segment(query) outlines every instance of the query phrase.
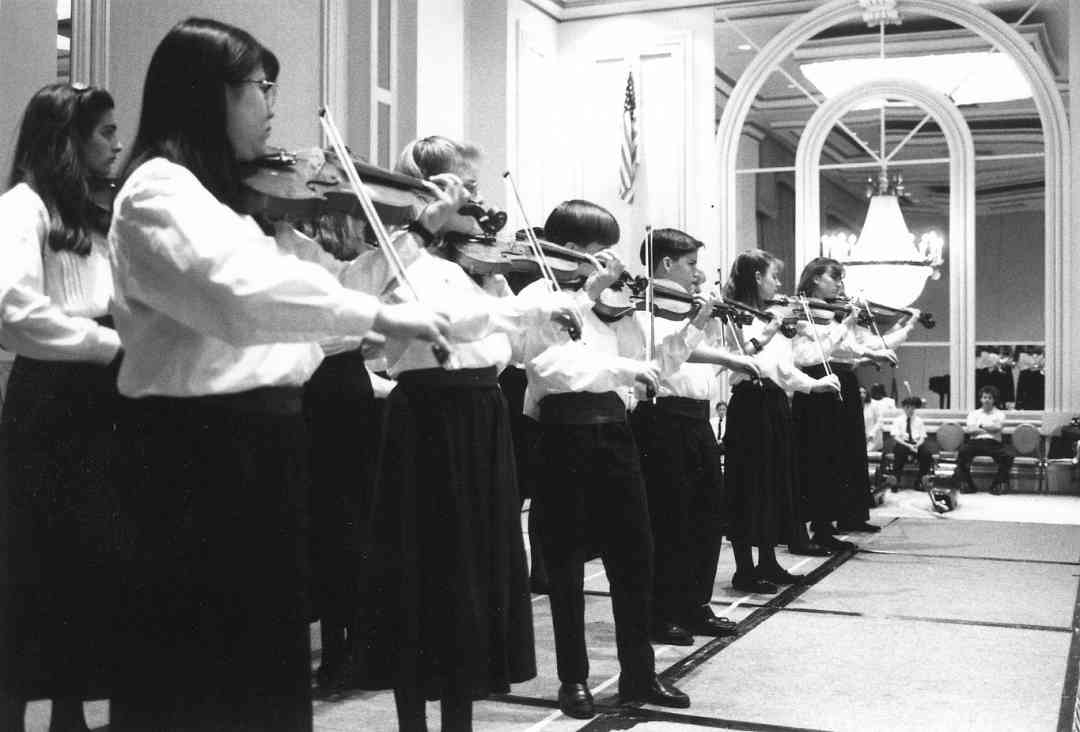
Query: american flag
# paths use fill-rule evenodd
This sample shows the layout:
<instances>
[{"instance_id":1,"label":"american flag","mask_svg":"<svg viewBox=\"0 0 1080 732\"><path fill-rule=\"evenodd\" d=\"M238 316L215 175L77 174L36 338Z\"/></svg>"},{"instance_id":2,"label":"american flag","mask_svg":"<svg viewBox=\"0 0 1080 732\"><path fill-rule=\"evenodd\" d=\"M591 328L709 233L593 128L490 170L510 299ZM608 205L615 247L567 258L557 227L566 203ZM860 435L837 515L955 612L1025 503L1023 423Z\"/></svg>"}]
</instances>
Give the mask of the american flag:
<instances>
[{"instance_id":1,"label":"american flag","mask_svg":"<svg viewBox=\"0 0 1080 732\"><path fill-rule=\"evenodd\" d=\"M622 119L622 128L623 136L620 148L619 189L619 197L627 203L633 203L635 183L638 167L637 134L637 127L635 115L636 105L632 74L628 74Z\"/></svg>"}]
</instances>

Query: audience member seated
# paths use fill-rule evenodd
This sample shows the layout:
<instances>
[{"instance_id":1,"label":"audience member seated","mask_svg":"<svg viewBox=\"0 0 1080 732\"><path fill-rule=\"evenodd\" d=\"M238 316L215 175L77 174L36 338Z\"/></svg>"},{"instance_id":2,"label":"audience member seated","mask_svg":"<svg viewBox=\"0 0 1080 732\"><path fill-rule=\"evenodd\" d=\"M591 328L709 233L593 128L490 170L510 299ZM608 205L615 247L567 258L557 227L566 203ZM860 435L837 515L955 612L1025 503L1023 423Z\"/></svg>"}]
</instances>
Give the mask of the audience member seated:
<instances>
[{"instance_id":1,"label":"audience member seated","mask_svg":"<svg viewBox=\"0 0 1080 732\"><path fill-rule=\"evenodd\" d=\"M866 387L859 385L859 393L863 403L863 414L868 453L881 451L883 446L882 414L878 405L872 401Z\"/></svg>"},{"instance_id":2,"label":"audience member seated","mask_svg":"<svg viewBox=\"0 0 1080 732\"><path fill-rule=\"evenodd\" d=\"M910 396L902 400L903 414L895 418L889 431L894 438L893 455L893 471L894 487L899 484L903 470L910 458L915 456L918 466L918 486L924 482L924 478L930 475L932 468L932 455L926 442L927 432L924 422L916 413L923 403L921 397Z\"/></svg>"},{"instance_id":3,"label":"audience member seated","mask_svg":"<svg viewBox=\"0 0 1080 732\"><path fill-rule=\"evenodd\" d=\"M997 465L997 474L990 488L991 494L1000 494L1008 482L1009 473L1014 457L1013 449L1002 442L1005 414L995 406L1001 395L993 384L981 388L979 392L980 408L969 413L964 430L968 439L959 448L957 466L954 476L958 486L966 485L969 492L976 490L970 474L970 465L975 456L983 455L991 457Z\"/></svg>"}]
</instances>

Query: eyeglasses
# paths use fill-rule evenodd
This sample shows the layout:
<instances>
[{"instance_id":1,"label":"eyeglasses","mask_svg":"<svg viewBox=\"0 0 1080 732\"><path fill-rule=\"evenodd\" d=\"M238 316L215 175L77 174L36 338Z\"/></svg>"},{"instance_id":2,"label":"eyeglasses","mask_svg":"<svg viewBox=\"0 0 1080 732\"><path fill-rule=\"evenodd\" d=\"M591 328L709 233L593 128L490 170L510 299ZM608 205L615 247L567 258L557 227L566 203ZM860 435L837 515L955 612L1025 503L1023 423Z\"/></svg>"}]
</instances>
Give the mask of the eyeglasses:
<instances>
[{"instance_id":1,"label":"eyeglasses","mask_svg":"<svg viewBox=\"0 0 1080 732\"><path fill-rule=\"evenodd\" d=\"M235 83L248 83L256 85L262 93L268 105L273 105L276 100L278 86L277 82L266 79L242 79Z\"/></svg>"}]
</instances>

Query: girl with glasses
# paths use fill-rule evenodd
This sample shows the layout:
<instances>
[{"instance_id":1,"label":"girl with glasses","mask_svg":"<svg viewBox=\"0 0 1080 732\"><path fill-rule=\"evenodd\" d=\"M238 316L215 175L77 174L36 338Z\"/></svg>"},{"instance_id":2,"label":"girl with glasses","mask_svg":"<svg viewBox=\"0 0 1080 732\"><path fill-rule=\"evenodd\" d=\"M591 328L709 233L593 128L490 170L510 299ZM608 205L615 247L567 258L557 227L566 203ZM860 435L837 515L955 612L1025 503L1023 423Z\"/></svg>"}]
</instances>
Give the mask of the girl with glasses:
<instances>
[{"instance_id":1,"label":"girl with glasses","mask_svg":"<svg viewBox=\"0 0 1080 732\"><path fill-rule=\"evenodd\" d=\"M135 521L134 560L128 568L122 668L111 706L110 730L310 730L312 726L307 584L308 438L301 409L301 388L324 357L319 340L377 332L445 344L446 319L415 303L387 305L341 285L346 267L332 273L320 264L319 245L284 229L272 238L237 208L241 163L263 154L274 111L261 88L278 77L278 58L244 30L214 20L191 18L176 25L156 47L146 75L138 132L115 205L109 242L115 289L115 317L126 354L117 379L123 399L120 429L130 490L123 508ZM462 191L447 190L422 212L428 227L438 227L465 200Z\"/></svg>"}]
</instances>

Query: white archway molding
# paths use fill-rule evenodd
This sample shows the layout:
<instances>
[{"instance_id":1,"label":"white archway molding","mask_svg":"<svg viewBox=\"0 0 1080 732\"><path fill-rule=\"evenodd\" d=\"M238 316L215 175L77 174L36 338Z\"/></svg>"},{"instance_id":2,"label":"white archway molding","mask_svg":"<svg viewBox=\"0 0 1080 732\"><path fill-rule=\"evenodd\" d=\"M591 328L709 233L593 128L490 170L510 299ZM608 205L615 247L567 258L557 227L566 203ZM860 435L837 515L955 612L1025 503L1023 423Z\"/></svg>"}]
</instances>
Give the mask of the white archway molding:
<instances>
[{"instance_id":1,"label":"white archway molding","mask_svg":"<svg viewBox=\"0 0 1080 732\"><path fill-rule=\"evenodd\" d=\"M946 96L923 84L904 78L883 78L854 86L822 105L811 117L800 140L795 161L796 217L795 236L795 271L799 272L805 264L819 254L820 226L820 167L821 153L828 135L844 114L862 101L885 96L902 99L920 106L930 113L939 124L948 144L950 193L949 199L948 240L950 311L950 339L954 346L950 351L950 403L958 409L972 409L974 382L974 332L975 182L974 145L970 130L961 112Z\"/></svg>"},{"instance_id":2,"label":"white archway molding","mask_svg":"<svg viewBox=\"0 0 1080 732\"><path fill-rule=\"evenodd\" d=\"M1046 400L1047 410L1066 409L1080 383L1069 368L1073 349L1073 285L1068 280L1072 255L1066 243L1070 220L1069 134L1064 106L1049 70L1031 47L1010 26L976 4L951 0L896 0L901 15L922 14L943 18L971 30L1014 59L1031 87L1044 134L1045 152L1045 260ZM718 206L720 242L719 262L726 267L738 250L737 234L736 163L739 137L753 103L766 79L774 72L793 49L820 32L840 23L861 22L863 9L856 0L830 0L775 35L752 60L734 88L721 117L716 136L720 190Z\"/></svg>"}]
</instances>

